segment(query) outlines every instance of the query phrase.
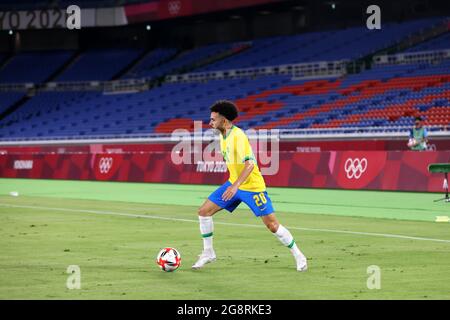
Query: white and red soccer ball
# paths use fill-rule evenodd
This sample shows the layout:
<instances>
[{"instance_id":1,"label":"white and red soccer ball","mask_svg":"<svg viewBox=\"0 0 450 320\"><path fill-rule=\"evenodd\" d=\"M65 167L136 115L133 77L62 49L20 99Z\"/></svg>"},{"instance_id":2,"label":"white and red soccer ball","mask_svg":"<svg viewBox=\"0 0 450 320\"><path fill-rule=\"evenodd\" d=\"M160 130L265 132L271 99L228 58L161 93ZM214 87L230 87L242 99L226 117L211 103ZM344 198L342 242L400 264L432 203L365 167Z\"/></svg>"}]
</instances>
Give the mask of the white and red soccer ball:
<instances>
[{"instance_id":1,"label":"white and red soccer ball","mask_svg":"<svg viewBox=\"0 0 450 320\"><path fill-rule=\"evenodd\" d=\"M408 140L407 146L410 148L411 148L417 145L417 143L416 139L412 138Z\"/></svg>"},{"instance_id":2,"label":"white and red soccer ball","mask_svg":"<svg viewBox=\"0 0 450 320\"><path fill-rule=\"evenodd\" d=\"M166 247L159 252L156 258L156 262L163 271L170 272L174 271L179 268L179 267L181 263L181 256L179 252L174 248L168 247Z\"/></svg>"}]
</instances>

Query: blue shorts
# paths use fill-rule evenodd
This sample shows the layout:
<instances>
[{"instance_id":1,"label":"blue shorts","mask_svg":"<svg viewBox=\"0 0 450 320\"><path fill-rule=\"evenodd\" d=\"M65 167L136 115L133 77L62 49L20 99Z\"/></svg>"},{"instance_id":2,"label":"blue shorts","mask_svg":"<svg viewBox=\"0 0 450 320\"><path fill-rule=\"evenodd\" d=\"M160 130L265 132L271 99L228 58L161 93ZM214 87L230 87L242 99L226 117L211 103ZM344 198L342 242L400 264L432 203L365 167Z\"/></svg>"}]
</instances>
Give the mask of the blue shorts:
<instances>
[{"instance_id":1,"label":"blue shorts","mask_svg":"<svg viewBox=\"0 0 450 320\"><path fill-rule=\"evenodd\" d=\"M226 201L222 200L222 196L228 187L233 185L228 181L214 191L208 198L211 201L216 204L220 207L232 213L238 206L242 202L246 203L257 217L267 215L273 213L274 211L271 200L268 196L267 191L261 192L253 192L240 190L238 189L237 193L230 200Z\"/></svg>"}]
</instances>

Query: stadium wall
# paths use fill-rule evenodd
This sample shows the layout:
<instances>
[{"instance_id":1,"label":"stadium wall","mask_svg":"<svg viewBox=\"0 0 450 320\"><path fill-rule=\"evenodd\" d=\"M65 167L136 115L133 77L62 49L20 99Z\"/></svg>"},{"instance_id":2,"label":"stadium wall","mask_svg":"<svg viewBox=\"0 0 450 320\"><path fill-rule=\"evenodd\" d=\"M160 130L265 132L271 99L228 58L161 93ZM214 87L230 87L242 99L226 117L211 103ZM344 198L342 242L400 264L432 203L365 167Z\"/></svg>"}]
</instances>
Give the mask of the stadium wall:
<instances>
[{"instance_id":1,"label":"stadium wall","mask_svg":"<svg viewBox=\"0 0 450 320\"><path fill-rule=\"evenodd\" d=\"M107 146L99 145L60 147L44 150L40 147L14 148L0 148L0 177L8 178L59 179L167 183L204 184L222 184L227 178L226 165L221 161L194 161L190 164L176 164L172 161L171 150L174 144L157 144L153 145L127 145L126 151L122 146ZM261 170L270 167L279 169L272 175L265 175L267 186L291 187L385 190L420 191L441 192L443 187L443 177L439 174L429 174L428 165L432 163L448 163L450 159L450 151L431 151L423 152L401 151L380 151L361 150L357 151L330 151L312 152L280 151L278 164L274 165L276 156L272 153L272 161L267 165L260 164Z\"/></svg>"}]
</instances>

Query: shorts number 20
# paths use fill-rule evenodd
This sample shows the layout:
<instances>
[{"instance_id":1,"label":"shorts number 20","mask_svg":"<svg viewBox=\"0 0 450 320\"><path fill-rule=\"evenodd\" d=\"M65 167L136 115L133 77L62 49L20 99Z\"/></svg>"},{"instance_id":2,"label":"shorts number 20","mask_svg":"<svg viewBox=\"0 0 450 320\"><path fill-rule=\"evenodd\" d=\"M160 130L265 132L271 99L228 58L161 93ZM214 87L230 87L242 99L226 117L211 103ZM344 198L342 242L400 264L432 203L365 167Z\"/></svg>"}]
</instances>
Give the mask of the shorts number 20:
<instances>
[{"instance_id":1,"label":"shorts number 20","mask_svg":"<svg viewBox=\"0 0 450 320\"><path fill-rule=\"evenodd\" d=\"M262 206L262 205L267 203L267 199L265 197L264 193L260 192L262 193L257 194L259 195L254 195L253 197L255 201L255 203L258 207Z\"/></svg>"}]
</instances>

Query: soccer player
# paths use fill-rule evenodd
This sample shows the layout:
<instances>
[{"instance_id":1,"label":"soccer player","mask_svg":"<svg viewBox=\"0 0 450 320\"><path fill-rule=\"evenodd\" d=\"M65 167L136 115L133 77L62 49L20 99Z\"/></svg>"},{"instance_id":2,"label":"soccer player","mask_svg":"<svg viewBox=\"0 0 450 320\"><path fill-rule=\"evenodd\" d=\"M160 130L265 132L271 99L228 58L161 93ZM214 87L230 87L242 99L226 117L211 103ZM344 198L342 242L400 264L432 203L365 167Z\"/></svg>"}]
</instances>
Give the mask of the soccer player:
<instances>
[{"instance_id":1,"label":"soccer player","mask_svg":"<svg viewBox=\"0 0 450 320\"><path fill-rule=\"evenodd\" d=\"M208 263L215 261L216 257L213 247L213 215L224 208L231 213L242 202L246 203L256 216L260 218L269 230L280 240L282 244L288 247L295 258L297 271L307 271L307 259L297 246L292 235L285 227L280 224L275 216L272 203L266 191L265 182L259 169L247 136L243 131L231 122L238 117L238 110L232 102L221 100L213 104L211 108L210 126L220 132L220 147L230 175L229 180L212 193L198 210L200 227L204 248L197 261L191 268L196 269L202 268Z\"/></svg>"}]
</instances>

